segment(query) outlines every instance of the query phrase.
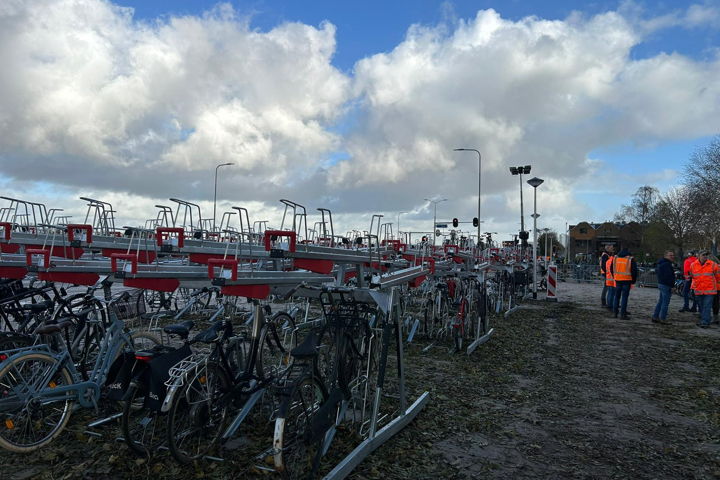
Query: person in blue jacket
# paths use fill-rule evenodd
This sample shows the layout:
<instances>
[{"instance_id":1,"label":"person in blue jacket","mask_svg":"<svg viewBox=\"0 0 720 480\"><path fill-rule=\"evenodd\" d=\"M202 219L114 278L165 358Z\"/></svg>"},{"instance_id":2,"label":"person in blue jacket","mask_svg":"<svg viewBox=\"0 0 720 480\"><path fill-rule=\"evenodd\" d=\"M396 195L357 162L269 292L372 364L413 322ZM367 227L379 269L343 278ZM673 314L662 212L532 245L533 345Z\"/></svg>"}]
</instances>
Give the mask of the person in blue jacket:
<instances>
[{"instance_id":1,"label":"person in blue jacket","mask_svg":"<svg viewBox=\"0 0 720 480\"><path fill-rule=\"evenodd\" d=\"M673 264L675 257L673 250L667 250L664 255L656 264L657 283L659 294L659 298L652 317L652 322L664 324L668 324L667 317L668 308L675 280L674 268Z\"/></svg>"}]
</instances>

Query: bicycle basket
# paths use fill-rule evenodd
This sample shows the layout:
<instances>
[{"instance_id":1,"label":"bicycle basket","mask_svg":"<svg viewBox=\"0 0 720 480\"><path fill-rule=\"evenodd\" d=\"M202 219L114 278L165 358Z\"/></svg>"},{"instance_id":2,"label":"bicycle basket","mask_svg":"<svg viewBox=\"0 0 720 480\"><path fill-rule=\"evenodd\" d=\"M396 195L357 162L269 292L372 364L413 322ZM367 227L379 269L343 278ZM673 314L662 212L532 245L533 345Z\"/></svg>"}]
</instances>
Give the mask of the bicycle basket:
<instances>
[{"instance_id":1,"label":"bicycle basket","mask_svg":"<svg viewBox=\"0 0 720 480\"><path fill-rule=\"evenodd\" d=\"M119 299L113 302L113 307L118 318L122 320L129 320L137 317L147 312L146 311L145 302L138 299L142 294L142 290L137 289L130 292L129 296L125 299Z\"/></svg>"}]
</instances>

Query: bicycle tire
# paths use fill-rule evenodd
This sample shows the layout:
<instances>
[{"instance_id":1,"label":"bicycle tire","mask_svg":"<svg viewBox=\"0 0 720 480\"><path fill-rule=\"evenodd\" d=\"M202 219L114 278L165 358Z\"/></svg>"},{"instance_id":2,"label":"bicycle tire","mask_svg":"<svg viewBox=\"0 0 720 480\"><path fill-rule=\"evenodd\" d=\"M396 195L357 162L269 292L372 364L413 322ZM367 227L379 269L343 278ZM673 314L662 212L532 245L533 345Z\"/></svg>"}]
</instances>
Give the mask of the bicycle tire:
<instances>
[{"instance_id":1,"label":"bicycle tire","mask_svg":"<svg viewBox=\"0 0 720 480\"><path fill-rule=\"evenodd\" d=\"M161 446L167 439L167 417L160 412L151 409L144 406L146 392L141 391L140 387L134 381L128 388L121 418L121 429L124 440L132 452L139 456L148 457Z\"/></svg>"},{"instance_id":2,"label":"bicycle tire","mask_svg":"<svg viewBox=\"0 0 720 480\"><path fill-rule=\"evenodd\" d=\"M221 404L219 400L222 395L228 391L230 383L222 369L214 363L208 363L205 369L201 371L192 379L184 385L181 391L177 392L168 413L167 434L167 441L168 447L173 457L182 464L189 464L211 453L218 443L219 439L224 432L227 415L227 405Z\"/></svg>"},{"instance_id":3,"label":"bicycle tire","mask_svg":"<svg viewBox=\"0 0 720 480\"><path fill-rule=\"evenodd\" d=\"M308 443L305 439L309 436L313 416L327 399L327 393L321 383L314 377L310 375L306 375L299 378L293 383L282 402L275 423L273 445L275 453L273 458L275 468L284 479L293 479L312 478L313 468L317 461L317 457L320 453L320 440Z\"/></svg>"},{"instance_id":4,"label":"bicycle tire","mask_svg":"<svg viewBox=\"0 0 720 480\"><path fill-rule=\"evenodd\" d=\"M16 453L28 453L39 449L52 442L64 429L70 418L74 401L71 393L66 394L65 399L46 404L39 399L26 400L19 395L25 385L47 380L47 386L52 389L59 385L69 385L74 383L71 374L64 365L51 378L47 379L47 372L55 366L57 359L45 353L36 352L23 355L9 362L4 363L0 369L0 400L3 405L3 421L0 425L0 447ZM14 437L13 434L23 435L23 431L35 437L26 441ZM7 406L11 405L15 397L18 403L16 410L6 411ZM38 382L26 381L36 377ZM62 404L61 408L56 407L57 402Z\"/></svg>"},{"instance_id":5,"label":"bicycle tire","mask_svg":"<svg viewBox=\"0 0 720 480\"><path fill-rule=\"evenodd\" d=\"M272 378L277 378L287 371L292 365L293 358L290 354L291 350L297 346L297 333L294 320L290 315L284 312L278 312L273 318L262 327L260 334L258 352L256 360L256 371L258 376L263 379Z\"/></svg>"}]
</instances>

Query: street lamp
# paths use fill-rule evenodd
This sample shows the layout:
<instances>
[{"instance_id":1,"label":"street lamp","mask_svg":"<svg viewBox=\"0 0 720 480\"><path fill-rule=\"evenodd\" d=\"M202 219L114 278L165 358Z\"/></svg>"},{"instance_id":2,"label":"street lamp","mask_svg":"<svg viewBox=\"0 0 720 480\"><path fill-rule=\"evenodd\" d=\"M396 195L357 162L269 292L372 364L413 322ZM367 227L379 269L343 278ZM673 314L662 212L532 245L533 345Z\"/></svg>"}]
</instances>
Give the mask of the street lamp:
<instances>
[{"instance_id":1,"label":"street lamp","mask_svg":"<svg viewBox=\"0 0 720 480\"><path fill-rule=\"evenodd\" d=\"M435 240L436 234L435 236L436 222L437 204L448 200L446 198L438 200L434 200L426 198L423 200L430 202L434 204L434 209L433 226L432 230L433 246L433 253L434 251L435 244Z\"/></svg>"},{"instance_id":2,"label":"street lamp","mask_svg":"<svg viewBox=\"0 0 720 480\"><path fill-rule=\"evenodd\" d=\"M534 188L534 212L532 216L534 221L533 228L534 237L533 246L533 299L537 299L537 219L539 216L537 213L537 188L545 181L536 177L532 178L526 182Z\"/></svg>"},{"instance_id":3,"label":"street lamp","mask_svg":"<svg viewBox=\"0 0 720 480\"><path fill-rule=\"evenodd\" d=\"M399 238L402 242L402 237L400 231L400 215L402 214L409 213L406 211L401 211L403 212L398 212L397 217L397 222L398 236L398 240Z\"/></svg>"},{"instance_id":4,"label":"street lamp","mask_svg":"<svg viewBox=\"0 0 720 480\"><path fill-rule=\"evenodd\" d=\"M542 230L544 234L544 263L547 267L548 259L547 261L548 253L548 232L551 230L548 228L543 228Z\"/></svg>"},{"instance_id":5,"label":"street lamp","mask_svg":"<svg viewBox=\"0 0 720 480\"><path fill-rule=\"evenodd\" d=\"M520 195L521 217L521 230L519 236L521 243L521 255L524 255L524 249L527 245L527 241L529 234L525 231L524 224L523 202L522 179L522 174L529 174L531 170L531 165L525 165L527 166L509 167L509 169L512 175L519 175L520 181Z\"/></svg>"},{"instance_id":6,"label":"street lamp","mask_svg":"<svg viewBox=\"0 0 720 480\"><path fill-rule=\"evenodd\" d=\"M229 163L225 163L217 165L215 169L214 186L214 191L213 214L213 233L216 229L216 211L217 189L217 185L218 169L223 166L229 166L235 164L231 162L227 162Z\"/></svg>"},{"instance_id":7,"label":"street lamp","mask_svg":"<svg viewBox=\"0 0 720 480\"><path fill-rule=\"evenodd\" d=\"M479 162L478 175L478 196L477 217L478 221L477 230L478 239L477 247L478 257L480 250L481 226L481 154L478 150L474 149L462 148L457 148L453 151L472 151L477 153Z\"/></svg>"}]
</instances>

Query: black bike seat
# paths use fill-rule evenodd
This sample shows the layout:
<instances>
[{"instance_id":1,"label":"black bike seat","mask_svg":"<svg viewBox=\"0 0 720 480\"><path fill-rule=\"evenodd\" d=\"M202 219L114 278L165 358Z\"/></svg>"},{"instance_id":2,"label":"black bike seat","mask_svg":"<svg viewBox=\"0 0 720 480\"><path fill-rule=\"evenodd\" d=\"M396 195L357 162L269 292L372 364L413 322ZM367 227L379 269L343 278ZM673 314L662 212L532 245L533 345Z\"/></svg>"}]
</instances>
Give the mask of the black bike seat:
<instances>
[{"instance_id":1,"label":"black bike seat","mask_svg":"<svg viewBox=\"0 0 720 480\"><path fill-rule=\"evenodd\" d=\"M207 329L199 333L193 338L192 342L195 343L197 342L202 343L213 343L218 339L220 330L221 330L223 322L221 321L213 325Z\"/></svg>"},{"instance_id":2,"label":"black bike seat","mask_svg":"<svg viewBox=\"0 0 720 480\"><path fill-rule=\"evenodd\" d=\"M39 313L44 311L52 307L53 303L52 301L48 300L36 303L22 304L22 310L29 311L33 313Z\"/></svg>"},{"instance_id":3,"label":"black bike seat","mask_svg":"<svg viewBox=\"0 0 720 480\"><path fill-rule=\"evenodd\" d=\"M36 329L34 333L44 335L58 332L71 325L73 322L69 320L65 320L67 321L62 321L58 323L47 324Z\"/></svg>"},{"instance_id":4,"label":"black bike seat","mask_svg":"<svg viewBox=\"0 0 720 480\"><path fill-rule=\"evenodd\" d=\"M163 328L163 332L173 335L177 335L185 340L188 336L190 331L194 326L194 321L188 320L181 323L168 325Z\"/></svg>"},{"instance_id":5,"label":"black bike seat","mask_svg":"<svg viewBox=\"0 0 720 480\"><path fill-rule=\"evenodd\" d=\"M318 335L316 332L312 331L303 341L302 343L291 350L291 355L295 358L309 358L319 355L316 347L318 342Z\"/></svg>"}]
</instances>

